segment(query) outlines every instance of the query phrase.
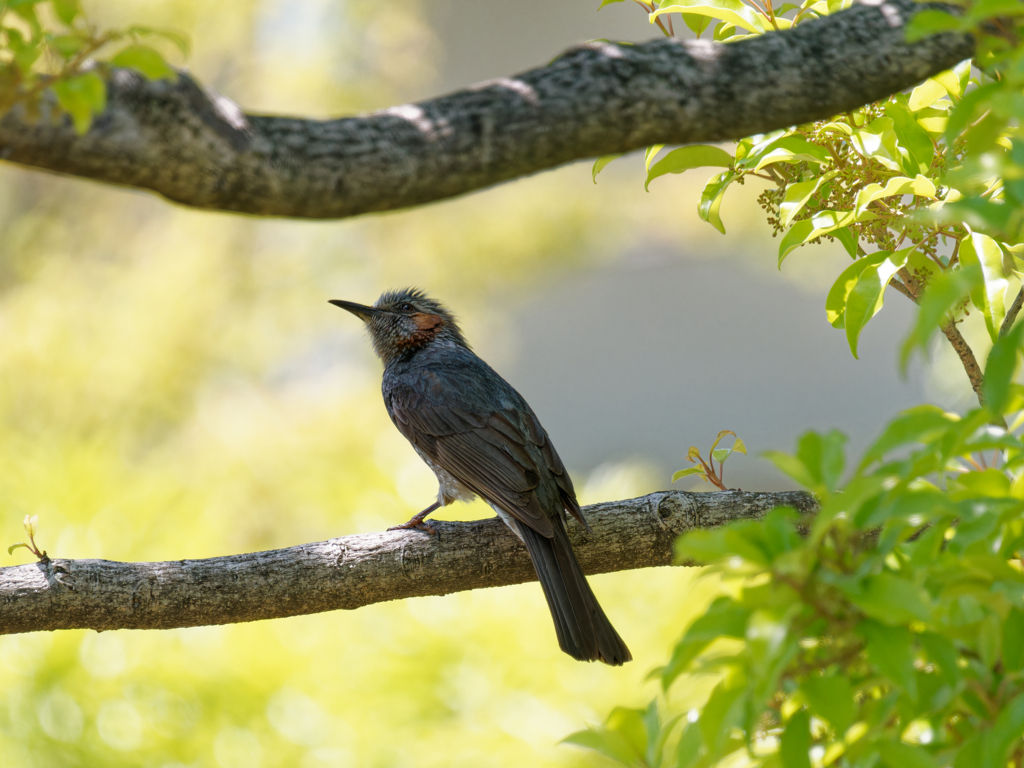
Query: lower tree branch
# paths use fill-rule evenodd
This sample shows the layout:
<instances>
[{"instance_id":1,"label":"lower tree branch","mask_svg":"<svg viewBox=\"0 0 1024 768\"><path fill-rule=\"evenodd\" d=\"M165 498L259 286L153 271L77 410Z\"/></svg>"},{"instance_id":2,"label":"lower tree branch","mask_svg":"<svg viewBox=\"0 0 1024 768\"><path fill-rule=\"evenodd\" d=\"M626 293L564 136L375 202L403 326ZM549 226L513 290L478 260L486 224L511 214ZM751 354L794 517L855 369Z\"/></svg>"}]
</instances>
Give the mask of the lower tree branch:
<instances>
[{"instance_id":1,"label":"lower tree branch","mask_svg":"<svg viewBox=\"0 0 1024 768\"><path fill-rule=\"evenodd\" d=\"M128 70L114 70L108 82L108 106L84 136L77 135L68 120L29 122L20 107L0 119L0 158L23 165L148 190L189 206L272 216L335 218L406 207L450 197L581 159L663 144L725 141L825 118L889 96L973 56L974 42L967 34L942 34L908 44L905 23L924 6L909 0L862 0L849 9L793 28L725 44L702 41L658 40L635 45L594 41L568 51L544 67L473 86L449 95L361 116L318 120L247 114L231 101L209 91L183 72L176 82L148 81Z\"/></svg>"},{"instance_id":2,"label":"lower tree branch","mask_svg":"<svg viewBox=\"0 0 1024 768\"><path fill-rule=\"evenodd\" d=\"M355 535L278 550L198 560L139 563L60 559L0 569L0 635L59 629L160 629L244 622L354 608L385 601L520 583L536 579L524 546L497 518L466 523L433 521L438 535L402 531ZM572 520L569 533L584 572L590 574L672 564L674 539L686 531L717 526L739 519L759 519L776 506L792 506L805 513L817 510L815 499L806 492L762 493L740 492L696 493L671 491L583 508L594 533L588 534Z\"/></svg>"}]
</instances>

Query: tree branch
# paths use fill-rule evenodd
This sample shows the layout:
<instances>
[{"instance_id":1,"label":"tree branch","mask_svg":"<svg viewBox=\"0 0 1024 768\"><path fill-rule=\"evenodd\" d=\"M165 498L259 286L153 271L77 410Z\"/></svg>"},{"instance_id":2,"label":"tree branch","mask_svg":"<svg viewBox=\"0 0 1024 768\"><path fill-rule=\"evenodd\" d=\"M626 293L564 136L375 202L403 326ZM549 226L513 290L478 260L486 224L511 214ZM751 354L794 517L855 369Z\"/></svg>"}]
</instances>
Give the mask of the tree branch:
<instances>
[{"instance_id":1,"label":"tree branch","mask_svg":"<svg viewBox=\"0 0 1024 768\"><path fill-rule=\"evenodd\" d=\"M1022 307L1024 307L1024 287L1022 287L1018 293L1014 301L1005 316L999 334L1000 338L1005 337L1007 333L1011 330Z\"/></svg>"},{"instance_id":2,"label":"tree branch","mask_svg":"<svg viewBox=\"0 0 1024 768\"><path fill-rule=\"evenodd\" d=\"M949 341L960 359L981 406L986 405L982 390L984 375L971 348L956 326L956 322L948 319L940 328Z\"/></svg>"},{"instance_id":3,"label":"tree branch","mask_svg":"<svg viewBox=\"0 0 1024 768\"><path fill-rule=\"evenodd\" d=\"M451 95L361 116L321 121L244 114L233 102L207 91L184 73L175 83L147 81L128 70L114 70L108 84L108 107L85 136L77 136L67 119L28 124L20 107L0 119L0 158L19 164L154 191L188 206L261 215L332 218L406 207L446 198L584 158L628 151L649 145L723 141L823 118L890 96L973 55L973 40L965 34L943 34L908 45L904 39L905 22L923 7L911 0L864 0L849 10L786 30L727 44L660 40L634 45L592 42L570 50L549 65L513 77L482 83Z\"/></svg>"},{"instance_id":4,"label":"tree branch","mask_svg":"<svg viewBox=\"0 0 1024 768\"><path fill-rule=\"evenodd\" d=\"M278 550L207 559L144 563L60 559L0 569L0 635L58 629L156 629L234 623L354 608L385 601L519 583L536 579L525 548L497 518L466 523L436 522L437 536L405 531L355 535ZM811 494L800 492L772 493L690 493L672 491L585 507L593 535L571 522L570 536L584 571L590 574L672 564L674 539L688 530L713 527L738 519L759 519L774 507L786 504L808 513L818 508Z\"/></svg>"}]
</instances>

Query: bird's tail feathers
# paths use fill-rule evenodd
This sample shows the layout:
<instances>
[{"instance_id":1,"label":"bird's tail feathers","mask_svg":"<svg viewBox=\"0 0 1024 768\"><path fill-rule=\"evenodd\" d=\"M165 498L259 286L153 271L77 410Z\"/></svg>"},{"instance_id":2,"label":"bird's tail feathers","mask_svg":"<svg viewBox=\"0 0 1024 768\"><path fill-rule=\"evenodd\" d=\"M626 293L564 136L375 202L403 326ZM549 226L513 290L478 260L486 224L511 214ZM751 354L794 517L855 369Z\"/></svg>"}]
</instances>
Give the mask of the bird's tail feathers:
<instances>
[{"instance_id":1,"label":"bird's tail feathers","mask_svg":"<svg viewBox=\"0 0 1024 768\"><path fill-rule=\"evenodd\" d=\"M554 538L547 538L527 526L517 522L518 533L526 546L540 581L554 621L557 636L561 649L573 658L584 661L598 660L617 667L632 659L630 652L606 616L589 586L572 549L564 525L554 524Z\"/></svg>"}]
</instances>

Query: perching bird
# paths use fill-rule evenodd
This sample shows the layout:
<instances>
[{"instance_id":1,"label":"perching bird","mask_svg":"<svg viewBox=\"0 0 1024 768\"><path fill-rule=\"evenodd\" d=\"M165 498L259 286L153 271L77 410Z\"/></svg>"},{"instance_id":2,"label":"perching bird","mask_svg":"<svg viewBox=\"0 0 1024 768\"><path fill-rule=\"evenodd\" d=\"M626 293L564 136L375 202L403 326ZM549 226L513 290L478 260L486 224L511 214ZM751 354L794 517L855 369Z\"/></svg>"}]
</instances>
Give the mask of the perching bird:
<instances>
[{"instance_id":1,"label":"perching bird","mask_svg":"<svg viewBox=\"0 0 1024 768\"><path fill-rule=\"evenodd\" d=\"M525 544L550 608L561 649L575 659L621 665L633 657L605 615L590 588L573 551L567 533L567 511L589 528L581 513L571 481L545 430L522 396L471 350L453 316L445 307L416 289L385 292L372 307L341 300L330 301L365 321L375 351L384 363L382 393L390 418L437 477L440 486L437 501L401 527L434 531L423 519L440 506L478 496L484 499Z\"/></svg>"}]
</instances>

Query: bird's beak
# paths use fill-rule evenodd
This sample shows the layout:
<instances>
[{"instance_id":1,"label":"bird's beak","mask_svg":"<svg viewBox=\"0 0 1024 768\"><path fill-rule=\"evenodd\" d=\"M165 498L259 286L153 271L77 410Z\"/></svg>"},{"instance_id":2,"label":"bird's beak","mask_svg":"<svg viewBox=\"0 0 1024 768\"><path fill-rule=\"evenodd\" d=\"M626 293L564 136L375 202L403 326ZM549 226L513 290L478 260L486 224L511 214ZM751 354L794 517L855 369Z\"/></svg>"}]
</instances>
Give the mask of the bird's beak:
<instances>
[{"instance_id":1,"label":"bird's beak","mask_svg":"<svg viewBox=\"0 0 1024 768\"><path fill-rule=\"evenodd\" d=\"M369 320L380 312L378 309L352 302L340 300L330 300L329 303L346 310L360 318L365 322Z\"/></svg>"}]
</instances>

